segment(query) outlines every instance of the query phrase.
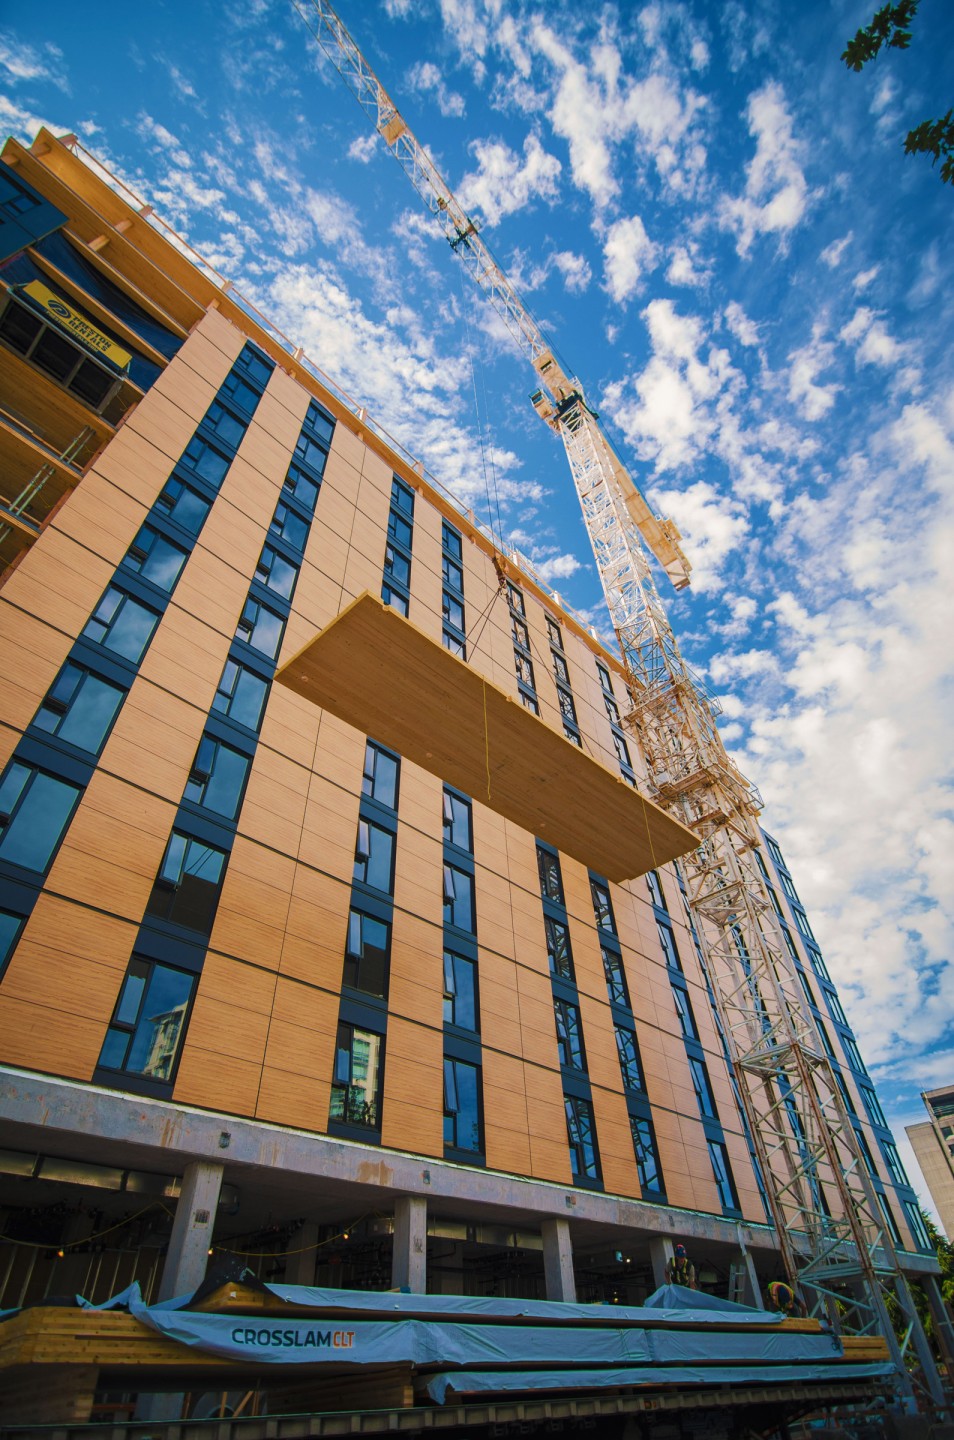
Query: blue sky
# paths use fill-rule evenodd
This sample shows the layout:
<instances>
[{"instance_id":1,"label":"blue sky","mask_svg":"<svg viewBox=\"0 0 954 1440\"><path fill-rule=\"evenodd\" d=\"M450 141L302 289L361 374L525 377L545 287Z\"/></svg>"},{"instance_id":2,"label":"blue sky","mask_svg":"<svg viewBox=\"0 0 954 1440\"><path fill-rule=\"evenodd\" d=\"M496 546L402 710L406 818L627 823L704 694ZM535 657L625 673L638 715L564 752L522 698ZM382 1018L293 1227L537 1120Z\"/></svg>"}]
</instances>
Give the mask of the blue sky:
<instances>
[{"instance_id":1,"label":"blue sky","mask_svg":"<svg viewBox=\"0 0 954 1440\"><path fill-rule=\"evenodd\" d=\"M905 130L953 103L954 10L942 0L923 0L910 52L889 52L857 76L838 57L875 0L536 5L510 0L340 0L342 19L601 413L640 486L679 524L696 571L693 591L666 597L684 649L723 701L725 741L766 798L765 824L779 837L895 1129L924 1118L918 1090L954 1080L950 732L954 530L953 192L924 159L902 155ZM27 140L40 123L75 132L485 519L495 518L573 607L604 629L602 597L561 448L527 403L536 380L425 215L415 193L286 0L170 0L136 8L134 29L117 29L115 5L53 3L12 17L0 43L0 125Z\"/></svg>"}]
</instances>

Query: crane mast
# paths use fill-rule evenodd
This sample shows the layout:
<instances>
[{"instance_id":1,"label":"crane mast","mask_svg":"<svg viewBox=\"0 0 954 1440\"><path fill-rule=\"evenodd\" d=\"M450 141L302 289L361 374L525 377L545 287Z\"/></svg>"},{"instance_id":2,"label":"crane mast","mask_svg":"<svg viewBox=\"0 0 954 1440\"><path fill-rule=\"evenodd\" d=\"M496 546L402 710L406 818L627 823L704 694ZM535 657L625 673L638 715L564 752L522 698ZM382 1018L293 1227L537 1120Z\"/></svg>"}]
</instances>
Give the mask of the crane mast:
<instances>
[{"instance_id":1,"label":"crane mast","mask_svg":"<svg viewBox=\"0 0 954 1440\"><path fill-rule=\"evenodd\" d=\"M680 862L690 920L714 1000L787 1272L839 1329L884 1335L898 1369L899 1388L909 1401L913 1392L904 1357L911 1345L934 1403L944 1402L940 1382L849 1114L848 1101L802 992L786 934L775 911L757 818L762 802L726 751L717 727L715 708L681 654L653 577L647 547L678 589L688 583L689 570L674 524L656 516L614 451L575 378L569 375L422 145L417 141L328 0L294 0L297 9L411 180L457 254L533 366L542 386L531 398L537 412L563 440L628 679L632 708L626 720L644 756L651 798L700 835L700 846ZM899 1344L886 1308L889 1295L904 1316L906 1333Z\"/></svg>"}]
</instances>

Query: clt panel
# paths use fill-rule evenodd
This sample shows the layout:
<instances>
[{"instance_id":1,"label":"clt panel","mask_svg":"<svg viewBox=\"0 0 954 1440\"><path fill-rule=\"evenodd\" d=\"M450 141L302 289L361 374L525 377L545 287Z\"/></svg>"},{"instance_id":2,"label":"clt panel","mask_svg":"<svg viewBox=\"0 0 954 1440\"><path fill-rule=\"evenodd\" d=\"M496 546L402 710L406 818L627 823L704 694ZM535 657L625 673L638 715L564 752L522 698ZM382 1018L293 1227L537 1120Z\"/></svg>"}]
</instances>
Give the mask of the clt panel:
<instances>
[{"instance_id":1,"label":"clt panel","mask_svg":"<svg viewBox=\"0 0 954 1440\"><path fill-rule=\"evenodd\" d=\"M611 878L624 879L695 847L697 837L501 692L371 594L366 592L279 670L279 681L375 736L466 793L479 797L506 817Z\"/></svg>"}]
</instances>

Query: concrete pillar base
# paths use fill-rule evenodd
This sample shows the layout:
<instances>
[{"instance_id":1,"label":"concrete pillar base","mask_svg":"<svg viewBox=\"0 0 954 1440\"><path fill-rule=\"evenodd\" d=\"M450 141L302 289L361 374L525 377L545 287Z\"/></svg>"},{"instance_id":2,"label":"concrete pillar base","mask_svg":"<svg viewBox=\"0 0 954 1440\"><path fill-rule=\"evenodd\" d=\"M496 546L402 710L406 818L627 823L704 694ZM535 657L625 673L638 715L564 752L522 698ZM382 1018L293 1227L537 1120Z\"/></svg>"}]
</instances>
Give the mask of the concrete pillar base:
<instances>
[{"instance_id":1,"label":"concrete pillar base","mask_svg":"<svg viewBox=\"0 0 954 1440\"><path fill-rule=\"evenodd\" d=\"M395 1203L392 1267L392 1286L396 1288L406 1287L413 1293L426 1294L427 1210L426 1198L402 1195Z\"/></svg>"},{"instance_id":2,"label":"concrete pillar base","mask_svg":"<svg viewBox=\"0 0 954 1440\"><path fill-rule=\"evenodd\" d=\"M565 1218L558 1217L544 1220L541 1229L542 1236L546 1294L548 1300L576 1303L576 1292L572 1245L569 1223Z\"/></svg>"}]
</instances>

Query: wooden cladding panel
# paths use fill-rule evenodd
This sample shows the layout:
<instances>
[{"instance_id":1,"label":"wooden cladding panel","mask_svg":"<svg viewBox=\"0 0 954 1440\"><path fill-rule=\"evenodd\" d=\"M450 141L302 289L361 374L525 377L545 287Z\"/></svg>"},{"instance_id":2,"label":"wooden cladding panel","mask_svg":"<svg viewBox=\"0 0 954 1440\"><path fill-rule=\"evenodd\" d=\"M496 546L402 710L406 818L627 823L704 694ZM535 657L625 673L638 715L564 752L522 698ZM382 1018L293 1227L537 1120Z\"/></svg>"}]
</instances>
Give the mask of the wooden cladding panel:
<instances>
[{"instance_id":1,"label":"wooden cladding panel","mask_svg":"<svg viewBox=\"0 0 954 1440\"><path fill-rule=\"evenodd\" d=\"M202 711L182 700L175 694L141 678L134 685L121 709L102 755L101 769L147 790L177 805L202 732L204 716Z\"/></svg>"},{"instance_id":2,"label":"wooden cladding panel","mask_svg":"<svg viewBox=\"0 0 954 1440\"><path fill-rule=\"evenodd\" d=\"M212 932L211 943L215 949L272 969L278 969L292 889L295 866L294 861L239 834L235 839Z\"/></svg>"},{"instance_id":3,"label":"wooden cladding panel","mask_svg":"<svg viewBox=\"0 0 954 1440\"><path fill-rule=\"evenodd\" d=\"M389 1017L385 1057L382 1143L387 1146L435 1156L443 1155L443 1037L441 1032L415 1023L392 1013Z\"/></svg>"},{"instance_id":4,"label":"wooden cladding panel","mask_svg":"<svg viewBox=\"0 0 954 1440\"><path fill-rule=\"evenodd\" d=\"M388 1003L390 1013L414 1020L440 1031L443 1021L443 933L441 927L427 922L409 912L397 909L393 919Z\"/></svg>"},{"instance_id":5,"label":"wooden cladding panel","mask_svg":"<svg viewBox=\"0 0 954 1440\"><path fill-rule=\"evenodd\" d=\"M350 897L350 884L298 864L296 868L281 954L280 969L282 974L324 988L337 996L341 986Z\"/></svg>"},{"instance_id":6,"label":"wooden cladding panel","mask_svg":"<svg viewBox=\"0 0 954 1440\"><path fill-rule=\"evenodd\" d=\"M51 869L47 886L59 894L85 902L93 895L99 907L138 921L142 917L166 843L175 809L170 804L100 770L93 775Z\"/></svg>"},{"instance_id":7,"label":"wooden cladding panel","mask_svg":"<svg viewBox=\"0 0 954 1440\"><path fill-rule=\"evenodd\" d=\"M571 1183L569 1152L562 1082L559 1071L535 1065L527 1065L524 1072L527 1100L528 1129L531 1149L531 1174L536 1178L567 1184Z\"/></svg>"},{"instance_id":8,"label":"wooden cladding panel","mask_svg":"<svg viewBox=\"0 0 954 1440\"><path fill-rule=\"evenodd\" d=\"M196 422L190 414L182 410L161 392L150 391L128 415L124 428L137 437L145 444L153 447L166 457L169 471L177 463L196 428Z\"/></svg>"},{"instance_id":9,"label":"wooden cladding panel","mask_svg":"<svg viewBox=\"0 0 954 1440\"><path fill-rule=\"evenodd\" d=\"M482 1070L486 1162L492 1168L519 1174L529 1174L531 1170L530 1142L524 1077L525 1065L521 1059L484 1047Z\"/></svg>"},{"instance_id":10,"label":"wooden cladding panel","mask_svg":"<svg viewBox=\"0 0 954 1440\"><path fill-rule=\"evenodd\" d=\"M592 1099L603 1181L607 1191L636 1198L641 1198L632 1134L625 1100L622 1094L609 1091L594 1083L592 1090Z\"/></svg>"},{"instance_id":11,"label":"wooden cladding panel","mask_svg":"<svg viewBox=\"0 0 954 1440\"><path fill-rule=\"evenodd\" d=\"M114 566L119 565L145 518L147 507L92 470L70 493L68 499L51 518L50 527L66 534L77 543Z\"/></svg>"},{"instance_id":12,"label":"wooden cladding panel","mask_svg":"<svg viewBox=\"0 0 954 1440\"><path fill-rule=\"evenodd\" d=\"M191 1032L186 1041L174 1089L174 1100L183 1104L192 1104L230 1114L251 1116L255 1114L261 1071L261 1060L252 1060L201 1049L191 1043Z\"/></svg>"},{"instance_id":13,"label":"wooden cladding panel","mask_svg":"<svg viewBox=\"0 0 954 1440\"><path fill-rule=\"evenodd\" d=\"M228 640L199 618L184 611L173 601L168 608L140 665L139 680L151 680L159 687L170 691L206 713L210 707L228 650Z\"/></svg>"},{"instance_id":14,"label":"wooden cladding panel","mask_svg":"<svg viewBox=\"0 0 954 1440\"><path fill-rule=\"evenodd\" d=\"M88 1018L79 1018L64 1011L55 1011L32 1002L25 1002L6 994L0 991L0 1053L5 1064L39 1070L80 1080L87 1080L92 1076L102 1045L106 1026Z\"/></svg>"},{"instance_id":15,"label":"wooden cladding panel","mask_svg":"<svg viewBox=\"0 0 954 1440\"><path fill-rule=\"evenodd\" d=\"M57 529L49 526L44 533L42 543L33 546L6 580L2 591L5 601L74 637L84 626L112 575L113 566L88 551Z\"/></svg>"},{"instance_id":16,"label":"wooden cladding panel","mask_svg":"<svg viewBox=\"0 0 954 1440\"><path fill-rule=\"evenodd\" d=\"M21 731L30 723L39 704L53 681L69 650L70 638L39 620L7 604L0 599L0 712L7 723Z\"/></svg>"},{"instance_id":17,"label":"wooden cladding panel","mask_svg":"<svg viewBox=\"0 0 954 1440\"><path fill-rule=\"evenodd\" d=\"M121 984L135 936L135 925L45 893L40 897L5 973L0 1006L0 1050L5 1062L86 1078L92 1073ZM75 1039L64 1040L64 1031L75 1030ZM22 1021L24 1028L22 1035L16 1029Z\"/></svg>"},{"instance_id":18,"label":"wooden cladding panel","mask_svg":"<svg viewBox=\"0 0 954 1440\"><path fill-rule=\"evenodd\" d=\"M475 883L477 930L482 945L500 955L513 957L515 949L512 917L510 907L510 886L502 877L478 864L476 868Z\"/></svg>"},{"instance_id":19,"label":"wooden cladding panel","mask_svg":"<svg viewBox=\"0 0 954 1440\"><path fill-rule=\"evenodd\" d=\"M296 856L303 822L310 771L260 744L256 752L239 818L239 828L242 833L288 855Z\"/></svg>"},{"instance_id":20,"label":"wooden cladding panel","mask_svg":"<svg viewBox=\"0 0 954 1440\"><path fill-rule=\"evenodd\" d=\"M260 733L259 748L266 748L310 770L313 762L322 712L308 702L281 687L273 687L269 694Z\"/></svg>"},{"instance_id":21,"label":"wooden cladding panel","mask_svg":"<svg viewBox=\"0 0 954 1440\"><path fill-rule=\"evenodd\" d=\"M300 859L307 864L349 884L353 874L358 807L358 797L318 774L313 774L310 783L299 850Z\"/></svg>"},{"instance_id":22,"label":"wooden cladding panel","mask_svg":"<svg viewBox=\"0 0 954 1440\"><path fill-rule=\"evenodd\" d=\"M300 1073L298 1069L293 1070L283 1069L266 1064L261 1073L255 1115L257 1119L323 1133L327 1130L330 1102L331 1078L318 1078ZM329 1058L327 1075L331 1074L331 1062Z\"/></svg>"},{"instance_id":23,"label":"wooden cladding panel","mask_svg":"<svg viewBox=\"0 0 954 1440\"><path fill-rule=\"evenodd\" d=\"M427 835L399 820L395 862L394 897L396 908L417 916L431 926L441 927L443 923L443 878L441 841L435 835Z\"/></svg>"}]
</instances>

